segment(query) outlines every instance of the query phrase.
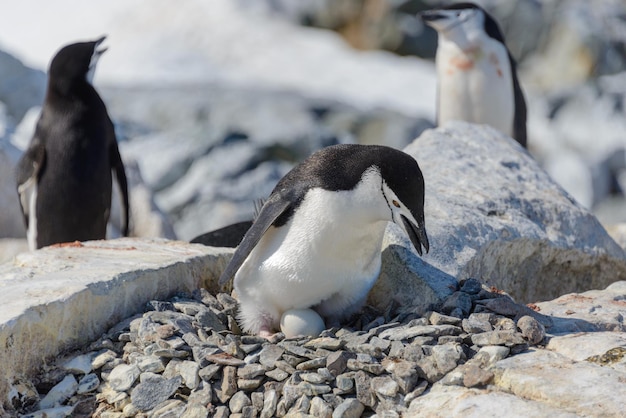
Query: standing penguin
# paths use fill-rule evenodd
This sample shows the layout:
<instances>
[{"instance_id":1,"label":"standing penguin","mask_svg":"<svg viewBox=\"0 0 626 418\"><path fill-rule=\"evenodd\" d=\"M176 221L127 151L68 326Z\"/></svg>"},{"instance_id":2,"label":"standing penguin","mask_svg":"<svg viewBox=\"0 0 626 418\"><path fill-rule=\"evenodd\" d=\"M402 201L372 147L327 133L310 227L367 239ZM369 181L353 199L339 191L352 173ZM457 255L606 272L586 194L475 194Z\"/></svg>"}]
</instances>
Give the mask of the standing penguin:
<instances>
[{"instance_id":1,"label":"standing penguin","mask_svg":"<svg viewBox=\"0 0 626 418\"><path fill-rule=\"evenodd\" d=\"M50 65L47 89L41 114L29 146L18 163L16 175L18 193L26 225L29 246L32 250L56 243L102 239L106 238L106 227L110 213L113 169L122 195L123 234L128 236L128 218L129 208L126 176L118 148L113 126L103 102L91 83L97 60L107 48L98 48L106 37L94 41L77 43L63 47L54 57Z\"/></svg>"},{"instance_id":2,"label":"standing penguin","mask_svg":"<svg viewBox=\"0 0 626 418\"><path fill-rule=\"evenodd\" d=\"M424 12L420 15L424 22L435 29L439 36L436 58L438 81L438 97L437 120L438 126L449 120L462 120L475 123L488 124L511 136L525 148L527 140L526 127L527 111L524 96L518 80L515 61L507 48L501 31L496 21L482 8L472 3L463 2L451 5L441 9Z\"/></svg>"},{"instance_id":3,"label":"standing penguin","mask_svg":"<svg viewBox=\"0 0 626 418\"><path fill-rule=\"evenodd\" d=\"M404 152L383 146L351 145L335 145L320 150L295 167L281 179L265 202L253 224L246 234L220 279L222 285L235 274L234 287L240 302L240 321L245 331L268 337L277 329L282 315L287 311L311 308L323 317L334 322L347 317L361 307L380 272L382 239L388 222L393 222L404 228L420 256L423 248L428 251L429 245L424 223L424 179L416 161Z\"/></svg>"}]
</instances>

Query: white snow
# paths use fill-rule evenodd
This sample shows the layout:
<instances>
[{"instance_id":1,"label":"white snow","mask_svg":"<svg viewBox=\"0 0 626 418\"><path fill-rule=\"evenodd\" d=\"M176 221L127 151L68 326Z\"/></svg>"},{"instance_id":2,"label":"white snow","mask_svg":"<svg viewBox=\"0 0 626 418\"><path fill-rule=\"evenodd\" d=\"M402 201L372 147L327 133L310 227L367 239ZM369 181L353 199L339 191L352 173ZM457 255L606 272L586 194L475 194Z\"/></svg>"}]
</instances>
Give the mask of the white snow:
<instances>
[{"instance_id":1,"label":"white snow","mask_svg":"<svg viewBox=\"0 0 626 418\"><path fill-rule=\"evenodd\" d=\"M101 0L88 2L77 0L24 0L18 1L0 0L0 48L14 54L28 65L45 70L54 53L63 45L77 41L93 39L106 33L109 50L101 60L96 75L96 84L129 84L223 82L299 91L315 97L332 97L364 108L387 107L412 115L434 118L436 79L432 63L409 57L398 57L390 53L353 51L337 34L330 31L297 27L238 0L188 0L177 2L166 0Z\"/></svg>"}]
</instances>

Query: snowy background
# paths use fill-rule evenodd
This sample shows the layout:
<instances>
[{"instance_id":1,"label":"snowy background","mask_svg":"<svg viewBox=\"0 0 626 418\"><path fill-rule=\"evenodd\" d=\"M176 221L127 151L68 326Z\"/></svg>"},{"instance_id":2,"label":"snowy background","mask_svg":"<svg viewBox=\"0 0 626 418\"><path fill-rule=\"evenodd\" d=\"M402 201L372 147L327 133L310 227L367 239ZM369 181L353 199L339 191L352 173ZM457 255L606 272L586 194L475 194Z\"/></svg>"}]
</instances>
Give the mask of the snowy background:
<instances>
[{"instance_id":1,"label":"snowy background","mask_svg":"<svg viewBox=\"0 0 626 418\"><path fill-rule=\"evenodd\" d=\"M99 62L95 82L116 125L120 147L131 180L135 235L159 235L189 239L201 233L252 216L254 199L265 197L285 171L317 148L339 142L381 143L401 148L434 123L436 77L431 59L437 38L413 15L432 2L385 0L188 0L181 2L158 0L56 1L24 0L18 2L0 1L0 237L22 236L21 226L11 176L12 166L29 140L43 98L48 62L62 45L106 35L109 49ZM570 193L608 224L626 222L626 208L622 191L626 185L626 117L624 108L626 47L626 6L623 1L543 0L488 0L480 2L500 20L514 55L519 58L521 76L529 107L529 150Z\"/></svg>"}]
</instances>

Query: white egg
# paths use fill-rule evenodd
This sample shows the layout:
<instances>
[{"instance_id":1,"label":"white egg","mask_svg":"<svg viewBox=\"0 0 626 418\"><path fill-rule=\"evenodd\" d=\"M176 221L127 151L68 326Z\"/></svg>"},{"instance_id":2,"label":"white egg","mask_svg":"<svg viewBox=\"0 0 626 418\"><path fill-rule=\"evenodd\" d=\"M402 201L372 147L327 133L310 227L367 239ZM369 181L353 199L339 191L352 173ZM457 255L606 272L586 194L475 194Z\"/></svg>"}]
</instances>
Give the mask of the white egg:
<instances>
[{"instance_id":1,"label":"white egg","mask_svg":"<svg viewBox=\"0 0 626 418\"><path fill-rule=\"evenodd\" d=\"M281 330L285 335L288 338L299 336L317 336L326 328L323 320L319 314L313 310L309 309L293 309L284 312L281 318L280 323Z\"/></svg>"}]
</instances>

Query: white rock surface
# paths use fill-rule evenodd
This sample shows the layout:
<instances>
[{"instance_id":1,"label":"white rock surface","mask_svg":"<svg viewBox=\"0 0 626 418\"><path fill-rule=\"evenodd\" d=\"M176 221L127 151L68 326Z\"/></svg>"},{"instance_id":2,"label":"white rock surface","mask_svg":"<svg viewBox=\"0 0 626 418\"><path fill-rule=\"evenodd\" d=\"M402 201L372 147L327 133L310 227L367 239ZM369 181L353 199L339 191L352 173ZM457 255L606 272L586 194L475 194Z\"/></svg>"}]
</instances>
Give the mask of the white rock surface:
<instances>
[{"instance_id":1,"label":"white rock surface","mask_svg":"<svg viewBox=\"0 0 626 418\"><path fill-rule=\"evenodd\" d=\"M41 400L39 405L41 409L51 408L60 405L64 401L76 393L78 387L78 383L73 375L69 375L51 389L45 397Z\"/></svg>"},{"instance_id":2,"label":"white rock surface","mask_svg":"<svg viewBox=\"0 0 626 418\"><path fill-rule=\"evenodd\" d=\"M62 350L90 342L117 322L141 310L145 303L155 298L166 298L179 291L190 291L202 285L213 292L217 292L217 280L233 251L226 249L216 249L195 244L163 240L120 239L109 241L91 241L81 245L73 244L50 247L30 253L20 254L11 262L0 265L0 287L2 291L0 317L0 346L4 347L0 356L0 399L7 399L12 383L40 368L42 359L58 355Z\"/></svg>"},{"instance_id":3,"label":"white rock surface","mask_svg":"<svg viewBox=\"0 0 626 418\"><path fill-rule=\"evenodd\" d=\"M615 280L626 279L626 253L611 238L593 215L577 203L541 169L534 159L512 140L489 127L453 122L442 128L427 131L404 150L416 158L424 175L426 188L425 206L426 224L431 250L423 259L435 267L459 279L474 277L509 293L522 303L550 299L569 292L605 287Z\"/></svg>"}]
</instances>

